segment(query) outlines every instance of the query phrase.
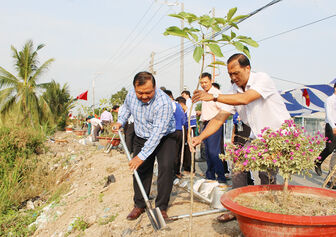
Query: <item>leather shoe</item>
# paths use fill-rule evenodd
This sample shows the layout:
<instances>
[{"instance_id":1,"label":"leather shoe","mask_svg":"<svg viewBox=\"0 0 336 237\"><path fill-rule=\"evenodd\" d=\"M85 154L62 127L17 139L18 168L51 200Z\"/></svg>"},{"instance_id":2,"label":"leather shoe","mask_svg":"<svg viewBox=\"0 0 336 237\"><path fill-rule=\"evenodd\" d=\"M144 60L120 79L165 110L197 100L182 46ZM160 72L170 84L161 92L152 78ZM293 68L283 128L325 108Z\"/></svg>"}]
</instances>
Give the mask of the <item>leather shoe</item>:
<instances>
[{"instance_id":1,"label":"leather shoe","mask_svg":"<svg viewBox=\"0 0 336 237\"><path fill-rule=\"evenodd\" d=\"M315 171L319 177L320 176L322 175L321 164L316 164L315 167Z\"/></svg>"},{"instance_id":2,"label":"leather shoe","mask_svg":"<svg viewBox=\"0 0 336 237\"><path fill-rule=\"evenodd\" d=\"M127 217L128 220L134 220L138 218L145 210L145 208L142 208L134 207L132 211L131 211Z\"/></svg>"},{"instance_id":3,"label":"leather shoe","mask_svg":"<svg viewBox=\"0 0 336 237\"><path fill-rule=\"evenodd\" d=\"M162 217L163 217L166 222L167 220L168 222L169 218L166 211L165 210L161 210Z\"/></svg>"}]
</instances>

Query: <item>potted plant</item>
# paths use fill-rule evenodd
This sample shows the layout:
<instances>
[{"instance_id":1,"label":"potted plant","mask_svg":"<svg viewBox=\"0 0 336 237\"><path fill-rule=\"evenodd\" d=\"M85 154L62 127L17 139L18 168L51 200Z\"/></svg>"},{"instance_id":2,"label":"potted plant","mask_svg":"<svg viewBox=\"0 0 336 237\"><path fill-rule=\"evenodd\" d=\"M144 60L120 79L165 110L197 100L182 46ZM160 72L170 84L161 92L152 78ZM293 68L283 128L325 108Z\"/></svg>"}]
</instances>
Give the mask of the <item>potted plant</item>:
<instances>
[{"instance_id":1,"label":"potted plant","mask_svg":"<svg viewBox=\"0 0 336 237\"><path fill-rule=\"evenodd\" d=\"M104 126L104 129L102 133L96 138L99 139L99 143L104 146L105 146L110 143L113 145L111 146L118 146L120 144L120 140L119 135L112 132L112 129L113 123L111 123L109 124ZM113 141L112 139L113 137Z\"/></svg>"},{"instance_id":2,"label":"potted plant","mask_svg":"<svg viewBox=\"0 0 336 237\"><path fill-rule=\"evenodd\" d=\"M233 161L234 165L233 172L247 171L251 170L262 171L278 170L278 173L284 178L284 185L270 185L248 186L232 190L223 195L220 202L229 210L235 214L239 223L241 230L245 236L336 236L336 193L326 189L301 186L287 185L290 179L292 174L299 174L312 175L308 172L313 169L315 160L320 158L318 155L324 146L325 137L319 132L313 136L307 135L303 127L298 127L293 120L287 120L277 132L267 127L262 130L257 139L253 140L249 145L242 147L231 145L227 146L225 155L220 155L224 159L229 159ZM308 207L303 205L308 202ZM322 207L317 206L322 204Z\"/></svg>"}]
</instances>

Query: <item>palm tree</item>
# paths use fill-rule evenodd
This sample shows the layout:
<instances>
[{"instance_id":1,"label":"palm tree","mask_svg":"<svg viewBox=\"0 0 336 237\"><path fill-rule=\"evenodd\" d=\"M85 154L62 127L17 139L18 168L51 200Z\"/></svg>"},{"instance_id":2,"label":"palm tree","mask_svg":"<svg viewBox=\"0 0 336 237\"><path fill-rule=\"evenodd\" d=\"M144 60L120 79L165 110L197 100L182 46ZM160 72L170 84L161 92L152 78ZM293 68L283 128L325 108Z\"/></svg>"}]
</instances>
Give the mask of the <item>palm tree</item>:
<instances>
[{"instance_id":1,"label":"palm tree","mask_svg":"<svg viewBox=\"0 0 336 237\"><path fill-rule=\"evenodd\" d=\"M46 86L45 85L46 91L43 93L41 102L46 104L52 115L51 117L53 118L53 122L56 123L59 129L64 129L69 112L69 110L73 108L75 99L71 97L69 90L68 84L66 83L65 83L62 88L61 85L53 80ZM44 107L42 103L40 107Z\"/></svg>"},{"instance_id":2,"label":"palm tree","mask_svg":"<svg viewBox=\"0 0 336 237\"><path fill-rule=\"evenodd\" d=\"M10 112L14 112L17 114L21 121L25 121L29 120L32 126L37 125L41 120L44 111L41 109L38 96L39 90L44 88L48 83L38 84L38 81L41 76L55 59L50 59L46 61L38 68L39 63L37 57L37 52L45 46L42 44L38 45L36 49L34 49L33 42L29 39L25 44L22 50L18 52L15 47L11 45L12 55L14 59L14 67L17 72L17 76L14 75L0 66L0 113L3 117Z\"/></svg>"}]
</instances>

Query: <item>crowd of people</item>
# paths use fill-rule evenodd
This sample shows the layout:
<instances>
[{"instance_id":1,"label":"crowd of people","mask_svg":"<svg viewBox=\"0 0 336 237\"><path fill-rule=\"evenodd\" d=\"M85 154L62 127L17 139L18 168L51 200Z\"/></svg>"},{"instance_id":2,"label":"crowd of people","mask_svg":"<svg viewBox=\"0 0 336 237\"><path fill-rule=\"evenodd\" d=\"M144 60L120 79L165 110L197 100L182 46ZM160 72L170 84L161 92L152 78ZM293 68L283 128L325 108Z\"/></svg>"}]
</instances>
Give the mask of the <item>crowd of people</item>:
<instances>
[{"instance_id":1,"label":"crowd of people","mask_svg":"<svg viewBox=\"0 0 336 237\"><path fill-rule=\"evenodd\" d=\"M251 140L258 139L258 135L265 126L275 130L279 129L285 120L289 120L290 116L280 95L272 80L265 72L252 73L249 59L243 54L238 53L231 56L227 62L227 69L232 85L231 92L227 94L222 94L217 83L212 83L212 74L204 72L199 79L202 90L195 90L192 97L190 91L182 91L181 95L175 98L170 90L157 87L155 77L150 72L140 72L135 75L133 82L133 87L128 93L122 106L114 109L118 114L118 119L113 128L114 133L123 127L128 150L134 157L129 163L129 168L137 171L147 194L149 196L152 181L154 162L158 162L157 196L155 200L155 205L160 208L163 218L168 219L167 211L174 178L180 178L188 172L195 172L195 167L191 167L191 152L195 152L195 147L203 143L207 168L204 178L227 184L229 169L228 164L219 158L219 154L224 153L223 136L223 125L229 117L233 115L232 143L243 146L249 144ZM127 217L128 220L136 220L145 210L146 205L137 183L134 177L133 181L134 197L134 207ZM236 172L231 175L232 189L255 184L250 172ZM112 117L108 111L104 111L99 120L95 118L87 118L87 120L94 128L92 129L94 139L106 123L110 123ZM269 172L259 172L260 184L275 184L277 171L269 169ZM316 172L321 175L320 167L325 157L329 155L335 147L333 135L331 136L332 142L322 154L323 159L316 166ZM218 221L228 221L235 217L229 212L217 217ZM331 135L336 133L335 120L328 127L328 131ZM201 111L196 112L192 103L202 102ZM201 129L197 129L197 114L201 125ZM188 130L192 132L188 137ZM331 116L331 112L327 115Z\"/></svg>"}]
</instances>

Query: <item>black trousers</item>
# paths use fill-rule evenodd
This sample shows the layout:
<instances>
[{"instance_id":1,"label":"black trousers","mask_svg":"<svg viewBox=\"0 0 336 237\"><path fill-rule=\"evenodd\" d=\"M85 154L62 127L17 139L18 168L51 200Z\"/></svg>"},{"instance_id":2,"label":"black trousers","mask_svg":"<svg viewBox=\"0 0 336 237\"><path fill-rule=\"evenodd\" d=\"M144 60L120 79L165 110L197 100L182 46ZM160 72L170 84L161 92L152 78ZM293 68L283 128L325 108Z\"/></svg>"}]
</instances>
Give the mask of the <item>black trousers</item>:
<instances>
[{"instance_id":1,"label":"black trousers","mask_svg":"<svg viewBox=\"0 0 336 237\"><path fill-rule=\"evenodd\" d=\"M329 138L328 139L326 142L326 145L324 149L320 154L321 159L318 161L317 162L318 164L322 164L325 159L331 154L336 147L336 138L333 132L332 128L329 123L326 123L325 130L325 136Z\"/></svg>"},{"instance_id":2,"label":"black trousers","mask_svg":"<svg viewBox=\"0 0 336 237\"><path fill-rule=\"evenodd\" d=\"M183 135L182 130L176 130L174 133L174 134L176 141L176 152L175 161L174 170L174 174L179 175L180 175L180 171L181 157L182 145L182 141Z\"/></svg>"},{"instance_id":3,"label":"black trousers","mask_svg":"<svg viewBox=\"0 0 336 237\"><path fill-rule=\"evenodd\" d=\"M134 150L133 148L135 133L134 127L134 123L126 123L124 128L125 138L126 145L131 155L131 152L132 154Z\"/></svg>"},{"instance_id":4,"label":"black trousers","mask_svg":"<svg viewBox=\"0 0 336 237\"><path fill-rule=\"evenodd\" d=\"M144 162L137 170L147 195L148 197L150 192L152 181L154 161L156 156L158 165L157 194L158 192L155 202L156 207L158 207L162 210L167 210L168 205L173 184L173 180L174 166L176 150L176 142L175 138L173 134L168 135L163 137L157 147L154 151ZM134 200L135 206L141 208L145 208L146 206L145 202L142 195L135 178L133 176ZM139 137L135 135L134 142L134 155L136 156L141 150L147 140Z\"/></svg>"}]
</instances>

